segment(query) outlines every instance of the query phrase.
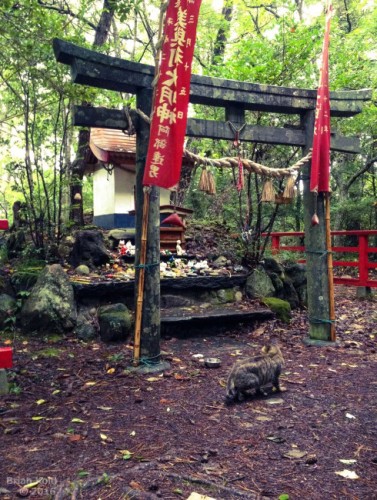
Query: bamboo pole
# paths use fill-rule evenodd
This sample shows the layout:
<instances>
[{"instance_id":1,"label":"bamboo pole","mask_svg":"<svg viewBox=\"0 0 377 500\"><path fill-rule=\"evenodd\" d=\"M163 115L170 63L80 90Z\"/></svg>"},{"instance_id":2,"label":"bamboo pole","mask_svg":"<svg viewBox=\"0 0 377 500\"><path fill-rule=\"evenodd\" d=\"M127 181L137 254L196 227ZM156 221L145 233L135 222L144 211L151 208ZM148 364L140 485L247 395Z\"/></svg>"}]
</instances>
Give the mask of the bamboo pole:
<instances>
[{"instance_id":1,"label":"bamboo pole","mask_svg":"<svg viewBox=\"0 0 377 500\"><path fill-rule=\"evenodd\" d=\"M335 342L336 338L335 323L335 307L334 290L333 267L332 243L331 238L330 215L330 194L328 191L325 195L325 209L326 231L327 262L328 272L328 280L329 302L329 318L331 322L330 331L330 340Z\"/></svg>"},{"instance_id":2,"label":"bamboo pole","mask_svg":"<svg viewBox=\"0 0 377 500\"><path fill-rule=\"evenodd\" d=\"M147 247L147 238L150 192L150 188L144 186L143 195L143 208L142 223L141 246L139 264L139 275L136 304L135 327L133 353L133 362L134 366L138 366L140 362L140 352L141 330L142 324L143 302L144 290L145 270Z\"/></svg>"}]
</instances>

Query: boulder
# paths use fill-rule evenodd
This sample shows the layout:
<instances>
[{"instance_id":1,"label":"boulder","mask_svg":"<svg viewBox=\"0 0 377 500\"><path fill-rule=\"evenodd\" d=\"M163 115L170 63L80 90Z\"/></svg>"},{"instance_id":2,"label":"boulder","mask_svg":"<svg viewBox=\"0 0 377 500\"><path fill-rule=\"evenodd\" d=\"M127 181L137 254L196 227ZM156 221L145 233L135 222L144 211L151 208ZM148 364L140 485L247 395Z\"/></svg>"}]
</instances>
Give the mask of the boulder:
<instances>
[{"instance_id":1,"label":"boulder","mask_svg":"<svg viewBox=\"0 0 377 500\"><path fill-rule=\"evenodd\" d=\"M15 299L6 293L2 293L0 296L0 329L6 328L7 326L11 326L10 322L10 318L14 316L17 308L17 304Z\"/></svg>"},{"instance_id":2,"label":"boulder","mask_svg":"<svg viewBox=\"0 0 377 500\"><path fill-rule=\"evenodd\" d=\"M307 305L307 282L306 265L298 263L296 264L291 264L285 267L285 271L286 275L292 282L295 289L297 293L300 305L303 306Z\"/></svg>"},{"instance_id":3,"label":"boulder","mask_svg":"<svg viewBox=\"0 0 377 500\"><path fill-rule=\"evenodd\" d=\"M117 341L127 341L131 334L133 326L132 317L127 307L121 303L113 304L102 306L98 309L98 317L99 331L101 339L106 342Z\"/></svg>"},{"instance_id":4,"label":"boulder","mask_svg":"<svg viewBox=\"0 0 377 500\"><path fill-rule=\"evenodd\" d=\"M253 270L247 279L245 288L246 294L249 298L258 298L269 297L274 295L275 291L272 281L268 274L263 267L259 266Z\"/></svg>"},{"instance_id":5,"label":"boulder","mask_svg":"<svg viewBox=\"0 0 377 500\"><path fill-rule=\"evenodd\" d=\"M75 270L75 273L79 275L85 276L89 276L90 274L90 270L88 266L84 264L81 264L83 265L79 265Z\"/></svg>"},{"instance_id":6,"label":"boulder","mask_svg":"<svg viewBox=\"0 0 377 500\"><path fill-rule=\"evenodd\" d=\"M62 267L58 264L54 264L46 267L39 276L37 281L22 308L20 317L21 325L26 333L63 333L67 331L72 330L76 323L77 315L73 288L67 276Z\"/></svg>"},{"instance_id":7,"label":"boulder","mask_svg":"<svg viewBox=\"0 0 377 500\"><path fill-rule=\"evenodd\" d=\"M84 307L80 309L78 314L77 321L75 329L75 333L80 340L87 341L91 340L97 337L99 332L99 327L96 309L88 307Z\"/></svg>"},{"instance_id":8,"label":"boulder","mask_svg":"<svg viewBox=\"0 0 377 500\"><path fill-rule=\"evenodd\" d=\"M296 309L300 306L300 302L299 297L295 288L291 280L286 277L282 282L283 286L280 290L276 292L275 296L289 303L292 309Z\"/></svg>"},{"instance_id":9,"label":"boulder","mask_svg":"<svg viewBox=\"0 0 377 500\"><path fill-rule=\"evenodd\" d=\"M268 272L268 276L269 276L271 280L275 290L275 294L273 295L276 295L283 290L284 286L283 280L281 276L277 274L272 272Z\"/></svg>"},{"instance_id":10,"label":"boulder","mask_svg":"<svg viewBox=\"0 0 377 500\"><path fill-rule=\"evenodd\" d=\"M77 267L80 265L84 264L92 268L101 266L109 262L110 257L105 246L103 236L101 232L97 230L83 230L77 232L75 242L69 256L68 261L72 266Z\"/></svg>"},{"instance_id":11,"label":"boulder","mask_svg":"<svg viewBox=\"0 0 377 500\"><path fill-rule=\"evenodd\" d=\"M279 262L272 258L267 258L266 256L263 261L263 266L265 270L269 273L274 273L279 276L283 276L284 274L284 268Z\"/></svg>"},{"instance_id":12,"label":"boulder","mask_svg":"<svg viewBox=\"0 0 377 500\"><path fill-rule=\"evenodd\" d=\"M228 260L227 258L223 256L219 256L217 259L212 262L212 266L215 268L219 268L227 266Z\"/></svg>"},{"instance_id":13,"label":"boulder","mask_svg":"<svg viewBox=\"0 0 377 500\"><path fill-rule=\"evenodd\" d=\"M306 278L306 268L301 264L290 263L284 266L283 266L273 258L266 258L263 262L263 267L267 273L271 280L275 289L273 296L288 301L293 309L306 304L307 303Z\"/></svg>"},{"instance_id":14,"label":"boulder","mask_svg":"<svg viewBox=\"0 0 377 500\"><path fill-rule=\"evenodd\" d=\"M230 303L235 302L235 294L236 290L233 288L228 288L224 289L224 288L216 291L216 295L217 301L220 304Z\"/></svg>"},{"instance_id":15,"label":"boulder","mask_svg":"<svg viewBox=\"0 0 377 500\"><path fill-rule=\"evenodd\" d=\"M298 263L296 264L290 264L285 267L285 272L286 274L290 279L295 287L296 288L301 286L304 285L306 286L307 281L306 272L306 266L303 264Z\"/></svg>"}]
</instances>

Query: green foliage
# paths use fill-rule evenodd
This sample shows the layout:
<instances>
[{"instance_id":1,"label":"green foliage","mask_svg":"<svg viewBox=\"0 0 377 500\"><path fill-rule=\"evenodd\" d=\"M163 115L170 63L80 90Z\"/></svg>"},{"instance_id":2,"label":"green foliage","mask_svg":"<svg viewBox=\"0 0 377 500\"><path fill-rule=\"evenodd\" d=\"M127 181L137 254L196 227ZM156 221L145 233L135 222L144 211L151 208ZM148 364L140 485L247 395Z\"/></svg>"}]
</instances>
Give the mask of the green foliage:
<instances>
[{"instance_id":1,"label":"green foliage","mask_svg":"<svg viewBox=\"0 0 377 500\"><path fill-rule=\"evenodd\" d=\"M22 393L22 388L15 382L13 381L9 383L9 392L10 394L19 395Z\"/></svg>"},{"instance_id":2,"label":"green foliage","mask_svg":"<svg viewBox=\"0 0 377 500\"><path fill-rule=\"evenodd\" d=\"M25 202L25 215L33 244L43 259L47 241L59 241L64 231L69 230L68 211L69 186L73 181L72 153L77 144L77 134L71 123L71 105L85 102L100 106L120 108L126 103L136 104L134 96L72 84L66 67L56 62L52 47L52 38L61 37L91 49L96 28L102 16L103 2L90 0L67 0L63 2L43 2L2 0L0 7L0 47L2 55L0 62L0 169L3 179L0 183L0 211L11 218L11 207L16 200ZM313 1L278 0L272 4L232 0L226 1L227 17L218 2L202 0L194 62L194 72L214 77L291 87L317 88L324 27L324 7ZM216 196L204 195L198 188L200 168L194 173L184 204L194 209L196 218L207 223L223 224L232 231L244 232L243 251L257 261L260 257L260 234L267 229L288 231L303 229L303 213L300 189L296 203L275 210L275 205L259 203L264 181L253 174L245 176L245 189L239 196L235 184L237 173L229 169L217 170L211 167L217 186ZM366 103L363 113L347 120L332 118L332 128L346 135L360 135L364 154L351 158L336 154L332 154L333 229L346 229L357 225L362 229L376 228L376 163L377 111L373 103ZM352 0L334 5L334 16L331 23L330 74L330 90L377 88L376 46L377 28L377 7L371 2ZM115 16L110 36L97 51L145 63L155 63L160 1L110 0L109 7ZM288 147L257 144L242 145L242 155L271 167L287 167L302 155ZM189 149L213 158L237 154L229 141L190 140ZM300 125L299 117L246 111L247 124L279 127ZM225 120L224 109L194 105L190 111L198 118ZM90 177L83 182L84 211L92 209L92 185ZM29 247L26 251L30 256L35 251ZM218 39L224 35L222 48ZM283 187L275 182L276 191Z\"/></svg>"},{"instance_id":3,"label":"green foliage","mask_svg":"<svg viewBox=\"0 0 377 500\"><path fill-rule=\"evenodd\" d=\"M8 253L7 248L4 244L3 246L0 246L0 264L1 266L5 265L8 261Z\"/></svg>"}]
</instances>

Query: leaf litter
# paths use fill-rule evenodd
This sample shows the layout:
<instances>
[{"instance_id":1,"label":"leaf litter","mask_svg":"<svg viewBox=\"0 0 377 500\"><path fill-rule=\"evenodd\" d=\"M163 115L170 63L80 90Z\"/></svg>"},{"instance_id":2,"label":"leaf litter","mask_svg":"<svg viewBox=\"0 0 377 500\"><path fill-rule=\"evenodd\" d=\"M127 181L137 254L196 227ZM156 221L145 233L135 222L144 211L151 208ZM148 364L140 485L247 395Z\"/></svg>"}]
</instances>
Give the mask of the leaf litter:
<instances>
[{"instance_id":1,"label":"leaf litter","mask_svg":"<svg viewBox=\"0 0 377 500\"><path fill-rule=\"evenodd\" d=\"M2 457L0 468L0 492L8 491L2 498L14 499L21 484L16 479L29 479L25 484L54 481L54 495L69 499L72 491L87 499L117 499L131 497L135 499L187 499L193 493L217 499L260 498L319 499L374 498L377 481L377 386L375 379L377 356L375 321L376 301L356 300L354 288L336 287L337 330L338 344L321 347L308 346L302 343L308 332L307 311L294 311L292 322L288 326L276 320L250 326L240 324L216 334L206 329L201 336L182 339L173 337L161 339L161 349L170 355L170 369L161 374L143 375L130 371L132 351L129 346L96 342L85 344L72 337L65 337L54 344L63 354L68 344L72 357L60 355L57 366L56 358L43 357L33 360L33 354L47 348L44 340L33 337L28 338L28 351L24 350L23 339L14 338L15 364L9 375L18 390L0 398L0 426ZM264 342L273 338L279 342L285 357L285 367L281 379L284 390L278 395L267 388L268 396L251 396L241 403L228 406L224 404L226 378L231 366L238 359L258 354ZM219 368L209 370L194 357L194 353L220 358L223 362ZM24 458L33 449L32 461Z\"/></svg>"}]
</instances>

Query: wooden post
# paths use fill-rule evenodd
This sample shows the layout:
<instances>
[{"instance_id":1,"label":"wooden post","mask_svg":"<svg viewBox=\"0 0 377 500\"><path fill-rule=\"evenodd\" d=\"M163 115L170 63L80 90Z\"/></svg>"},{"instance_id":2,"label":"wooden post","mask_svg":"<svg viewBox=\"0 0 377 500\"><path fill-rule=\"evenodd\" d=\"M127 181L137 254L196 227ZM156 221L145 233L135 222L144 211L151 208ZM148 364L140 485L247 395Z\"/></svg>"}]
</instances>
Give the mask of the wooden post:
<instances>
[{"instance_id":1,"label":"wooden post","mask_svg":"<svg viewBox=\"0 0 377 500\"><path fill-rule=\"evenodd\" d=\"M148 196L149 205L146 210L148 222L146 229L146 255L144 267L140 269L142 241L143 210L144 204L147 200L143 191L143 177L149 141L149 125L143 119L139 118L137 130L136 155L136 175L135 198L136 216L135 231L136 235L135 246L135 264L136 268L135 285L135 302L137 313L141 315L140 344L141 360L148 364L157 364L160 360L160 239L159 231L160 227L160 205L159 188L151 187ZM150 116L152 104L152 89L140 89L137 94L137 107L143 111L146 115ZM137 294L140 278L144 281L141 310L138 310L140 299ZM138 339L135 339L135 347L134 352L135 362L139 363Z\"/></svg>"},{"instance_id":2,"label":"wooden post","mask_svg":"<svg viewBox=\"0 0 377 500\"><path fill-rule=\"evenodd\" d=\"M315 196L310 190L310 172L311 164L309 161L304 168L302 176L304 191L304 217L307 278L308 311L309 323L309 339L315 341L331 341L331 334L329 292L329 286L326 235L326 225L324 196L322 192ZM302 120L306 135L306 146L304 150L305 155L311 147L313 135L315 114L314 116L314 110L306 113L302 116ZM318 225L312 225L312 216L316 211L320 222Z\"/></svg>"},{"instance_id":3,"label":"wooden post","mask_svg":"<svg viewBox=\"0 0 377 500\"><path fill-rule=\"evenodd\" d=\"M272 255L278 255L280 250L280 236L275 234L276 235L272 234L271 237L271 243Z\"/></svg>"},{"instance_id":4,"label":"wooden post","mask_svg":"<svg viewBox=\"0 0 377 500\"><path fill-rule=\"evenodd\" d=\"M334 288L333 265L332 243L331 232L331 225L330 196L331 196L329 192L325 194L326 222L326 239L327 255L328 277L329 299L329 318L331 322L330 325L330 340L335 342L336 338L335 323L335 303Z\"/></svg>"},{"instance_id":5,"label":"wooden post","mask_svg":"<svg viewBox=\"0 0 377 500\"><path fill-rule=\"evenodd\" d=\"M367 284L369 277L369 265L368 242L368 234L358 235L358 254L359 266L358 264L359 280L362 285L357 288L356 296L359 298L364 298L372 296L371 288Z\"/></svg>"},{"instance_id":6,"label":"wooden post","mask_svg":"<svg viewBox=\"0 0 377 500\"><path fill-rule=\"evenodd\" d=\"M138 366L140 362L142 318L144 303L144 298L146 259L147 247L148 223L150 199L150 192L149 188L144 188L143 205L142 210L142 224L140 246L138 269L138 274L137 285L135 288L136 295L135 308L135 328L133 352L133 362L135 366Z\"/></svg>"}]
</instances>

